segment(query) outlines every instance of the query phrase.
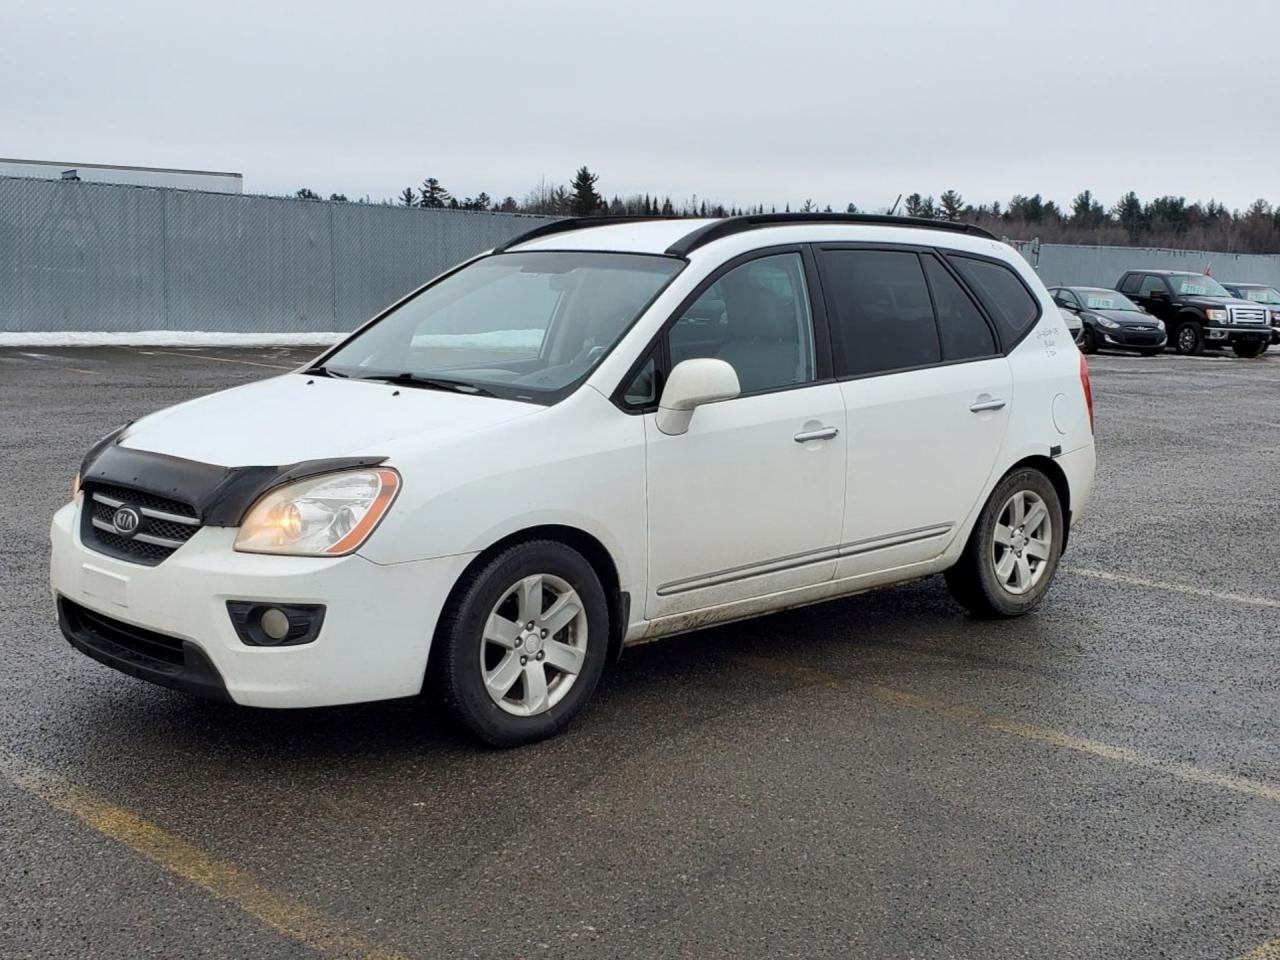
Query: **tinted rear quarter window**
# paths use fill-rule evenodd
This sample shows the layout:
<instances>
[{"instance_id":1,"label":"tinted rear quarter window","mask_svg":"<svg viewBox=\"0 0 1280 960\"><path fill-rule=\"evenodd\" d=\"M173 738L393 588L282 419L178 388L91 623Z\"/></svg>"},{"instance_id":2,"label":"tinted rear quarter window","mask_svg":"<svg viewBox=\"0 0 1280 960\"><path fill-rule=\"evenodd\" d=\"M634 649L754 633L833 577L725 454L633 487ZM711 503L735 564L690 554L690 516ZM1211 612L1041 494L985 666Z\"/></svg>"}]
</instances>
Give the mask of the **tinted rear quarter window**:
<instances>
[{"instance_id":1,"label":"tinted rear quarter window","mask_svg":"<svg viewBox=\"0 0 1280 960\"><path fill-rule=\"evenodd\" d=\"M1013 270L1000 263L952 254L949 259L980 299L999 328L1006 343L1011 345L1030 329L1040 314L1040 305Z\"/></svg>"},{"instance_id":2,"label":"tinted rear quarter window","mask_svg":"<svg viewBox=\"0 0 1280 960\"><path fill-rule=\"evenodd\" d=\"M997 345L991 329L970 297L936 257L926 254L922 259L932 295L936 314L943 359L949 362L987 357L997 354Z\"/></svg>"},{"instance_id":3,"label":"tinted rear quarter window","mask_svg":"<svg viewBox=\"0 0 1280 960\"><path fill-rule=\"evenodd\" d=\"M833 322L833 350L837 376L858 376L939 363L941 351L929 293L918 256L912 251L822 250L821 257L829 314Z\"/></svg>"}]
</instances>

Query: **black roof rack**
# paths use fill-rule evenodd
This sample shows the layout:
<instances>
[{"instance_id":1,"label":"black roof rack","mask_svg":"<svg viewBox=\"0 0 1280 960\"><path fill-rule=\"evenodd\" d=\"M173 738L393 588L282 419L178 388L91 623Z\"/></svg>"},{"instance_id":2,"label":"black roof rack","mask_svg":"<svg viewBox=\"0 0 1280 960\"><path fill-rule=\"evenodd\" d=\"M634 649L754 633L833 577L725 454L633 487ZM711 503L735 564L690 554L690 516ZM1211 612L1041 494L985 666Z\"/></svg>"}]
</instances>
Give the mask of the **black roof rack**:
<instances>
[{"instance_id":1,"label":"black roof rack","mask_svg":"<svg viewBox=\"0 0 1280 960\"><path fill-rule=\"evenodd\" d=\"M958 223L920 218L883 215L834 213L785 213L740 216L721 219L691 232L667 248L666 253L675 256L686 256L695 249L713 241L742 232L776 225L814 223L833 223L898 226L941 230L997 239L993 234L973 224Z\"/></svg>"},{"instance_id":2,"label":"black roof rack","mask_svg":"<svg viewBox=\"0 0 1280 960\"><path fill-rule=\"evenodd\" d=\"M494 253L501 253L519 244L553 234L587 228L617 224L676 219L669 216L631 216L570 218L561 219L540 225L506 241L494 248Z\"/></svg>"}]
</instances>

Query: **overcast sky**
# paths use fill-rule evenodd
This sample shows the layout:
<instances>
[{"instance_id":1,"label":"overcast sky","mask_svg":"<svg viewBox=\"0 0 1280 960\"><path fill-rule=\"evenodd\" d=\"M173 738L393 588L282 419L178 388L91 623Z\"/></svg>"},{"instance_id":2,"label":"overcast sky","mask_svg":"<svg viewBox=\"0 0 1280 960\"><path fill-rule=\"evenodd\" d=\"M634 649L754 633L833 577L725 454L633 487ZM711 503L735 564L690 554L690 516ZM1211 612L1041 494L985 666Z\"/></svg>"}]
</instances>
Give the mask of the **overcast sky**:
<instances>
[{"instance_id":1,"label":"overcast sky","mask_svg":"<svg viewBox=\"0 0 1280 960\"><path fill-rule=\"evenodd\" d=\"M585 2L324 2L0 0L0 156L238 171L250 192L291 192L300 186L381 200L434 175L456 194L524 195L541 178L564 183L583 162L599 173L605 195L650 191L737 203L888 206L899 193L957 190L972 204L1037 191L1064 204L1085 187L1109 204L1129 188L1146 198L1168 193L1244 206L1260 195L1280 203L1280 1L974 0L939 2L624 0Z\"/></svg>"}]
</instances>

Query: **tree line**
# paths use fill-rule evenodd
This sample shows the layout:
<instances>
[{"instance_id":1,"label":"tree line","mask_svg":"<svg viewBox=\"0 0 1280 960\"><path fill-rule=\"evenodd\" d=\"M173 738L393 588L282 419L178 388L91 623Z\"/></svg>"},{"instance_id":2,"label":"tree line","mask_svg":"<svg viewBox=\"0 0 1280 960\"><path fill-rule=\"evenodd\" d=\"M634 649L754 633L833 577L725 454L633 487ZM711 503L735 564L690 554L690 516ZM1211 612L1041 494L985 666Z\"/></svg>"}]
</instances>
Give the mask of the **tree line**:
<instances>
[{"instance_id":1,"label":"tree line","mask_svg":"<svg viewBox=\"0 0 1280 960\"><path fill-rule=\"evenodd\" d=\"M892 207L862 211L851 201L842 212L894 213L927 219L972 223L1008 239L1061 243L1162 247L1244 253L1280 253L1280 209L1260 198L1242 210L1232 210L1216 200L1188 202L1185 197L1168 195L1144 201L1132 190L1108 206L1088 190L1082 191L1064 208L1040 195L1015 195L1006 203L968 204L957 191L948 189L936 197L915 192L899 199ZM458 197L434 177L426 177L419 188L405 187L394 203L408 207L513 213L563 217L614 216L718 217L779 212L834 212L831 205L819 206L811 198L794 207L758 204L750 206L728 205L695 196L680 200L647 192L608 198L598 189L599 175L583 165L567 185L541 181L520 199L510 195L498 200L484 192ZM320 195L304 187L295 194L302 199L321 199ZM347 200L342 194L332 194L329 200Z\"/></svg>"}]
</instances>

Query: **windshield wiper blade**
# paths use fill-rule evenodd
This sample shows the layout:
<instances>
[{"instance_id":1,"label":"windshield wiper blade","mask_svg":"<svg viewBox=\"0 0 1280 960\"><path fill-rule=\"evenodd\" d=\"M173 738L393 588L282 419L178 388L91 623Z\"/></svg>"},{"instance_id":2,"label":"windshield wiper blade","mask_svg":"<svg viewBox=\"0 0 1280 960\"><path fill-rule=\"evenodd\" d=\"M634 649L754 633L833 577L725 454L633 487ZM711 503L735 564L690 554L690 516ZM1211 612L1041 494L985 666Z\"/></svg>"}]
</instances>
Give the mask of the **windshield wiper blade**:
<instances>
[{"instance_id":1,"label":"windshield wiper blade","mask_svg":"<svg viewBox=\"0 0 1280 960\"><path fill-rule=\"evenodd\" d=\"M305 374L336 378L349 378L349 375L321 365L306 369L302 372Z\"/></svg>"},{"instance_id":2,"label":"windshield wiper blade","mask_svg":"<svg viewBox=\"0 0 1280 960\"><path fill-rule=\"evenodd\" d=\"M441 390L472 395L492 397L497 396L490 391L470 383L446 379L429 377L409 372L396 374L363 376L357 379L384 382L390 384Z\"/></svg>"}]
</instances>

